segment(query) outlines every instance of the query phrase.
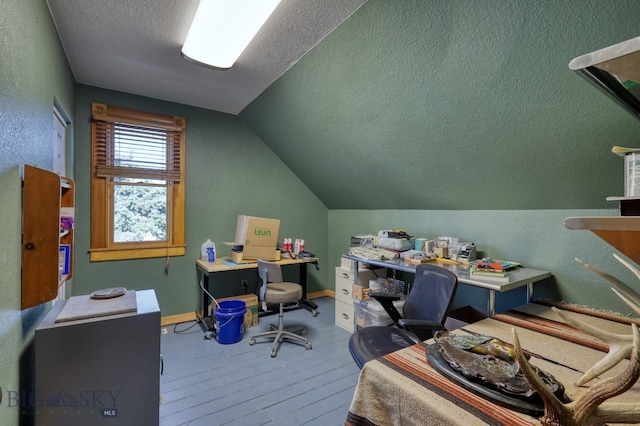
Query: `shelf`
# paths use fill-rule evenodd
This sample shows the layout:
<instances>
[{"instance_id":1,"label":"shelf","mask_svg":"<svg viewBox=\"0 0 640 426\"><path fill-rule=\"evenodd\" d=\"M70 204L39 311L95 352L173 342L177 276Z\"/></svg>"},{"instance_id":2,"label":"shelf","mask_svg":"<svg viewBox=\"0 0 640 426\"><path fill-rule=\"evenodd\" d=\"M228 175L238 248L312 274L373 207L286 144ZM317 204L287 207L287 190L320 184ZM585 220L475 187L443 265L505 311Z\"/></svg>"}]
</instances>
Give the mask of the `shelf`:
<instances>
[{"instance_id":1,"label":"shelf","mask_svg":"<svg viewBox=\"0 0 640 426\"><path fill-rule=\"evenodd\" d=\"M632 80L638 82L640 81L640 37L634 38L579 57L572 60L569 66L571 70L577 70L593 66L626 79Z\"/></svg>"},{"instance_id":2,"label":"shelf","mask_svg":"<svg viewBox=\"0 0 640 426\"><path fill-rule=\"evenodd\" d=\"M618 250L635 262L640 264L640 217L636 216L623 216L619 217L572 217L565 219L565 227L569 229L580 230L589 230Z\"/></svg>"}]
</instances>

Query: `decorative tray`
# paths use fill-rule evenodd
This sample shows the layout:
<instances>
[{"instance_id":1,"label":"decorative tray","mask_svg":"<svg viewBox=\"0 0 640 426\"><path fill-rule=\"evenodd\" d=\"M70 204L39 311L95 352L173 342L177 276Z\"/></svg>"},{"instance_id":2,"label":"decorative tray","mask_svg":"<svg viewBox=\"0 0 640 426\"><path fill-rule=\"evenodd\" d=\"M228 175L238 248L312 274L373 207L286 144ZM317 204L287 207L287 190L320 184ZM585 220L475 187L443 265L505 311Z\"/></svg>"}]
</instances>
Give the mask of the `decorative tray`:
<instances>
[{"instance_id":1,"label":"decorative tray","mask_svg":"<svg viewBox=\"0 0 640 426\"><path fill-rule=\"evenodd\" d=\"M492 348L491 343L505 343L488 336L460 336L441 332L436 335L436 343L426 346L426 357L431 366L439 373L471 392L501 406L532 416L539 417L544 414L544 405L540 397L530 386L515 360L510 358L508 345L500 347L501 350L508 349L500 354L486 352L487 347ZM568 402L567 398L564 394L564 387L549 374L541 370L537 369L540 376L559 399Z\"/></svg>"},{"instance_id":2,"label":"decorative tray","mask_svg":"<svg viewBox=\"0 0 640 426\"><path fill-rule=\"evenodd\" d=\"M428 346L426 350L427 360L433 368L444 376L471 392L487 399L497 404L522 413L536 417L540 417L544 412L544 406L542 402L530 402L511 397L487 387L477 382L471 380L451 368L447 362L443 358L435 344Z\"/></svg>"}]
</instances>

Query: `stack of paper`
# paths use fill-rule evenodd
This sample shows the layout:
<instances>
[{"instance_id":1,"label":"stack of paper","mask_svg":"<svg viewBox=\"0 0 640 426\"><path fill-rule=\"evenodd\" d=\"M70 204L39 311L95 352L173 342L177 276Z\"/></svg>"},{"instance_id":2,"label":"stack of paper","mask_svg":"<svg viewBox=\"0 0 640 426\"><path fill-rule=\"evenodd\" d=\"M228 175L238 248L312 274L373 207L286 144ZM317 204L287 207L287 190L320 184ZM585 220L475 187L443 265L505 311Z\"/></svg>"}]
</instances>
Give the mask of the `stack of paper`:
<instances>
[{"instance_id":1,"label":"stack of paper","mask_svg":"<svg viewBox=\"0 0 640 426\"><path fill-rule=\"evenodd\" d=\"M509 282L508 269L510 269L519 266L519 264L515 262L497 260L484 258L486 259L477 260L470 262L470 277L485 280L490 280L504 282Z\"/></svg>"}]
</instances>

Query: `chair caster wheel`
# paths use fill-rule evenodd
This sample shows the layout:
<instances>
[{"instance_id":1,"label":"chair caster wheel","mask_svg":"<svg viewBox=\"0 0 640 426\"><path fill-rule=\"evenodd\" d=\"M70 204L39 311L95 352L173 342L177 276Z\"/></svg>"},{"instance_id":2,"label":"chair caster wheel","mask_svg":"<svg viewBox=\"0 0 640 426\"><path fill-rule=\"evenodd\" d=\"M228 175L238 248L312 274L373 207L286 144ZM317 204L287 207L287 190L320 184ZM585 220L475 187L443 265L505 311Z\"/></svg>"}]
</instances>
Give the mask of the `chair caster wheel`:
<instances>
[{"instance_id":1,"label":"chair caster wheel","mask_svg":"<svg viewBox=\"0 0 640 426\"><path fill-rule=\"evenodd\" d=\"M276 357L277 353L275 350L272 350L270 356L273 357L271 358Z\"/></svg>"},{"instance_id":2,"label":"chair caster wheel","mask_svg":"<svg viewBox=\"0 0 640 426\"><path fill-rule=\"evenodd\" d=\"M302 335L306 335L307 334L307 330L304 328L300 330L300 334Z\"/></svg>"},{"instance_id":3,"label":"chair caster wheel","mask_svg":"<svg viewBox=\"0 0 640 426\"><path fill-rule=\"evenodd\" d=\"M313 317L316 317L318 313L317 311L313 311L312 314Z\"/></svg>"},{"instance_id":4,"label":"chair caster wheel","mask_svg":"<svg viewBox=\"0 0 640 426\"><path fill-rule=\"evenodd\" d=\"M312 347L311 343L306 343L305 345L305 349L308 350L312 349Z\"/></svg>"},{"instance_id":5,"label":"chair caster wheel","mask_svg":"<svg viewBox=\"0 0 640 426\"><path fill-rule=\"evenodd\" d=\"M249 340L249 344L252 346L255 345L256 341L254 338L252 338Z\"/></svg>"}]
</instances>

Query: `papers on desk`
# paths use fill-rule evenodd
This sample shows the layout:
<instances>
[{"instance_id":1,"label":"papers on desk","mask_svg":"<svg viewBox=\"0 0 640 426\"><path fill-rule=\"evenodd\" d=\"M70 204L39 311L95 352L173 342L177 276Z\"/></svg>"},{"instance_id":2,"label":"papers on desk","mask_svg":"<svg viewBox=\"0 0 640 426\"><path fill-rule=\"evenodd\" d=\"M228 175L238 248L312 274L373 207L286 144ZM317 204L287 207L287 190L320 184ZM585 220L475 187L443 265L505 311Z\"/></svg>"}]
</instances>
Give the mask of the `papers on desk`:
<instances>
[{"instance_id":1,"label":"papers on desk","mask_svg":"<svg viewBox=\"0 0 640 426\"><path fill-rule=\"evenodd\" d=\"M399 257L399 254L396 252L380 248L366 247L351 247L348 255L359 257L366 260L376 260L395 259Z\"/></svg>"},{"instance_id":2,"label":"papers on desk","mask_svg":"<svg viewBox=\"0 0 640 426\"><path fill-rule=\"evenodd\" d=\"M469 263L471 268L475 270L482 270L502 272L516 267L521 265L517 262L499 260L488 258L482 258L484 259L474 260Z\"/></svg>"},{"instance_id":3,"label":"papers on desk","mask_svg":"<svg viewBox=\"0 0 640 426\"><path fill-rule=\"evenodd\" d=\"M501 282L509 282L508 270L519 266L519 263L508 261L497 260L486 258L473 261L470 264L469 274L471 278L476 278L482 280L487 280Z\"/></svg>"},{"instance_id":4,"label":"papers on desk","mask_svg":"<svg viewBox=\"0 0 640 426\"><path fill-rule=\"evenodd\" d=\"M640 148L629 148L617 146L613 146L612 151L614 153L618 155L623 157L627 154L640 152Z\"/></svg>"}]
</instances>

